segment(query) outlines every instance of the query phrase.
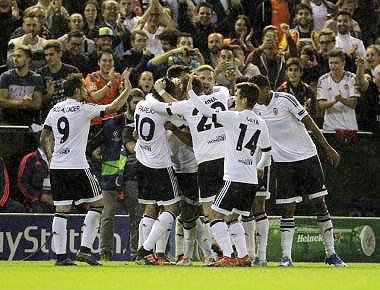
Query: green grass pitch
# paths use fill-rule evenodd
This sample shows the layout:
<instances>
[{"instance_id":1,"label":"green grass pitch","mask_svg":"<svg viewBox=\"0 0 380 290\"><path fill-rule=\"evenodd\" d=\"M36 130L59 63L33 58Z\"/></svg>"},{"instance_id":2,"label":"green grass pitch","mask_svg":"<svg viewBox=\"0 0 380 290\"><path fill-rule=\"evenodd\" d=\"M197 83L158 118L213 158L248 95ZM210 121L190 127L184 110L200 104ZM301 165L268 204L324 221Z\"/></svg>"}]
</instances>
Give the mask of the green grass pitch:
<instances>
[{"instance_id":1,"label":"green grass pitch","mask_svg":"<svg viewBox=\"0 0 380 290\"><path fill-rule=\"evenodd\" d=\"M198 265L191 267L161 266L141 266L133 263L115 262L105 262L102 267L92 267L82 263L75 267L55 267L53 261L35 262L16 262L0 261L0 274L2 278L0 289L7 290L99 290L129 289L134 290L144 289L151 290L163 289L168 290L192 289L203 290L230 290L261 289L282 290L322 290L326 289L337 290L380 290L380 264L350 263L347 268L333 268L321 263L296 263L294 268L278 268L275 263L270 263L267 268L209 268Z\"/></svg>"}]
</instances>

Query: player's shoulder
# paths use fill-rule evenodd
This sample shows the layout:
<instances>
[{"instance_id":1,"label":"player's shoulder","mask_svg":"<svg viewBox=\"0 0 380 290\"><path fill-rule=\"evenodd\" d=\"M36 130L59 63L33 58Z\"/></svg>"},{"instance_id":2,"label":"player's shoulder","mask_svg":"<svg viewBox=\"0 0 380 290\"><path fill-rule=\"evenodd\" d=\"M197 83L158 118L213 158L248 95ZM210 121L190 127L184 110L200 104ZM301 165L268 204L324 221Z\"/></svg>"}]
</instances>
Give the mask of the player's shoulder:
<instances>
[{"instance_id":1,"label":"player's shoulder","mask_svg":"<svg viewBox=\"0 0 380 290\"><path fill-rule=\"evenodd\" d=\"M328 80L330 77L330 72L323 74L319 79L318 81L320 82L324 82Z\"/></svg>"},{"instance_id":2,"label":"player's shoulder","mask_svg":"<svg viewBox=\"0 0 380 290\"><path fill-rule=\"evenodd\" d=\"M276 102L281 103L286 105L290 105L290 104L296 107L298 107L299 103L295 97L291 94L283 92L273 92L273 97Z\"/></svg>"},{"instance_id":3,"label":"player's shoulder","mask_svg":"<svg viewBox=\"0 0 380 290\"><path fill-rule=\"evenodd\" d=\"M344 74L344 78L348 80L351 80L356 81L356 74L353 73L348 71L345 71Z\"/></svg>"},{"instance_id":4,"label":"player's shoulder","mask_svg":"<svg viewBox=\"0 0 380 290\"><path fill-rule=\"evenodd\" d=\"M228 88L223 86L214 86L213 89L213 93L219 95L224 96L222 97L229 98L230 96L230 94Z\"/></svg>"}]
</instances>

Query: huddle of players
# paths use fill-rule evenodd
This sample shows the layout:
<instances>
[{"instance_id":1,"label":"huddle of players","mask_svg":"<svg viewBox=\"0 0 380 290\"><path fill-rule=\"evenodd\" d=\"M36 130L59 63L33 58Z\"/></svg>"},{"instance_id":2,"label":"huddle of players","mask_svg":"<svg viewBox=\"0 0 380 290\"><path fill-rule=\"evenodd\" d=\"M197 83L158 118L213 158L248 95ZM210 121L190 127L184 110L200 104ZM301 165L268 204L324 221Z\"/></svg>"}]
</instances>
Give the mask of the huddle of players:
<instances>
[{"instance_id":1,"label":"huddle of players","mask_svg":"<svg viewBox=\"0 0 380 290\"><path fill-rule=\"evenodd\" d=\"M177 71L175 75L157 81L153 92L137 104L135 112L135 126L137 141L135 149L138 162L139 200L146 207L139 228L139 248L136 259L141 264L161 265L168 262L163 255L173 223L177 220L177 239L183 235L183 248L177 243L177 265L190 266L195 239L200 244L207 265L216 267L231 266L267 266L266 252L269 224L265 209L265 200L269 198L271 190L276 193L276 203L282 205L284 210L281 220L281 243L283 256L280 261L279 266L292 266L291 249L295 226L294 216L295 206L305 194L316 205L318 220L325 243L327 257L325 262L339 267L346 264L335 254L332 224L323 196L327 194L323 173L314 144L306 130L310 130L325 150L329 159L334 166L339 162L339 156L327 142L305 110L293 96L283 93L271 92L267 78L256 75L251 81L237 84L234 99L235 109L228 108L231 98L227 87L215 86L213 70L210 66L201 66L192 74ZM216 261L212 260L211 240L220 246L223 253ZM276 181L276 189L269 189L270 167L274 169ZM258 252L255 251L255 230L258 242ZM233 245L237 253L235 258ZM271 156L274 162L271 166Z\"/></svg>"}]
</instances>

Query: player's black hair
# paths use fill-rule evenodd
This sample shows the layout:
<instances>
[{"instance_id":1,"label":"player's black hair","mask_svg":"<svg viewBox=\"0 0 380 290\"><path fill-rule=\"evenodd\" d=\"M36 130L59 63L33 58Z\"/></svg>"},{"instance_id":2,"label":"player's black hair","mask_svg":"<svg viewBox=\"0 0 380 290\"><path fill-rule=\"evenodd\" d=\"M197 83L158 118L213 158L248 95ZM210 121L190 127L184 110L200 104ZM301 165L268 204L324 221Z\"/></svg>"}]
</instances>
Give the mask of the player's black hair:
<instances>
[{"instance_id":1,"label":"player's black hair","mask_svg":"<svg viewBox=\"0 0 380 290\"><path fill-rule=\"evenodd\" d=\"M260 75L256 75L251 78L250 77L250 82L255 84L261 89L267 87L271 88L270 87L270 83L268 79L268 78L263 75L259 74Z\"/></svg>"},{"instance_id":2,"label":"player's black hair","mask_svg":"<svg viewBox=\"0 0 380 290\"><path fill-rule=\"evenodd\" d=\"M169 78L166 77L164 78L166 86L165 87L165 91L169 94L173 96L175 96L176 92L176 87L173 81ZM160 101L164 102L164 100L162 98L154 88L153 87L152 93L155 98Z\"/></svg>"},{"instance_id":3,"label":"player's black hair","mask_svg":"<svg viewBox=\"0 0 380 290\"><path fill-rule=\"evenodd\" d=\"M244 82L236 85L236 87L240 92L240 98L248 99L247 100L247 107L251 109L252 109L257 102L260 94L260 90L258 86L256 84L249 82Z\"/></svg>"}]
</instances>

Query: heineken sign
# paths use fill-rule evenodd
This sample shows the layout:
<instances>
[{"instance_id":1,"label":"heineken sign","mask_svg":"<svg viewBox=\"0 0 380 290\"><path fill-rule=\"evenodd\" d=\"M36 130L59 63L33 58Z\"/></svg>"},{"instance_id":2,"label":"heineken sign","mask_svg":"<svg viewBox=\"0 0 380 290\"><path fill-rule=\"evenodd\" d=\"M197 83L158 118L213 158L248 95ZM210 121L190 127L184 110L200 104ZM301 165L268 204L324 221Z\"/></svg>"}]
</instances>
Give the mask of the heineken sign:
<instances>
[{"instance_id":1,"label":"heineken sign","mask_svg":"<svg viewBox=\"0 0 380 290\"><path fill-rule=\"evenodd\" d=\"M357 218L335 217L333 219L335 243L336 252L346 261L365 262L380 262L380 218ZM292 257L294 261L322 261L325 255L324 250L324 244L323 237L317 224L316 218L310 217L296 217L296 228L294 236ZM268 248L268 259L272 261L279 260L281 255L281 248L279 218L270 217L270 226Z\"/></svg>"}]
</instances>

